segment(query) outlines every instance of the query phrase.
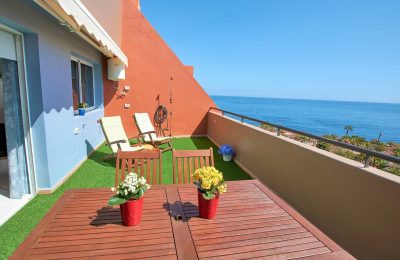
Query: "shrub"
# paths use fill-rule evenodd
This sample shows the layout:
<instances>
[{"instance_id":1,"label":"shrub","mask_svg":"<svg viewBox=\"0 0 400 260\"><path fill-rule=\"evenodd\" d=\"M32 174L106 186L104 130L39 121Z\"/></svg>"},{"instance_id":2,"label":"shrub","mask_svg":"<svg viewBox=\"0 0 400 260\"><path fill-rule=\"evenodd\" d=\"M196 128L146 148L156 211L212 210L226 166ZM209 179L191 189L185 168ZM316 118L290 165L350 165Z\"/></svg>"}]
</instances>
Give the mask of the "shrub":
<instances>
[{"instance_id":1,"label":"shrub","mask_svg":"<svg viewBox=\"0 0 400 260\"><path fill-rule=\"evenodd\" d=\"M312 139L308 137L300 135L295 135L294 139L297 141L299 141L303 143L308 143L312 141Z\"/></svg>"},{"instance_id":2,"label":"shrub","mask_svg":"<svg viewBox=\"0 0 400 260\"><path fill-rule=\"evenodd\" d=\"M260 128L264 129L271 132L275 132L275 127L272 126L264 123L261 123Z\"/></svg>"},{"instance_id":3,"label":"shrub","mask_svg":"<svg viewBox=\"0 0 400 260\"><path fill-rule=\"evenodd\" d=\"M323 150L329 151L331 147L332 146L328 143L320 141L318 141L316 147Z\"/></svg>"},{"instance_id":4,"label":"shrub","mask_svg":"<svg viewBox=\"0 0 400 260\"><path fill-rule=\"evenodd\" d=\"M394 150L394 156L399 157L400 157L400 147L399 147L395 149Z\"/></svg>"}]
</instances>

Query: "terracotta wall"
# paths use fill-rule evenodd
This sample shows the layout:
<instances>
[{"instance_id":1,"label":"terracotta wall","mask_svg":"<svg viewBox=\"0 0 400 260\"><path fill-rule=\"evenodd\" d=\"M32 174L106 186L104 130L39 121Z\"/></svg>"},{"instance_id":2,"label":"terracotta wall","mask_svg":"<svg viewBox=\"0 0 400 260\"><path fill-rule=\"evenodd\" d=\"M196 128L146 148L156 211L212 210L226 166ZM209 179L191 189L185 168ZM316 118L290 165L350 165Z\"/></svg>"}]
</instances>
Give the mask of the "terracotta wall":
<instances>
[{"instance_id":1,"label":"terracotta wall","mask_svg":"<svg viewBox=\"0 0 400 260\"><path fill-rule=\"evenodd\" d=\"M162 39L138 9L136 1L128 0L122 0L122 28L121 45L122 49L129 59L129 66L126 71L126 80L118 82L118 90L111 86L104 86L105 116L121 115L128 136L133 137L138 133L132 117L134 112L147 112L152 117L159 104L165 105L170 111L170 96L169 85L171 76L173 79L172 84L173 106L172 135L204 135L207 131L207 112L210 107L216 105L196 81L191 74ZM130 90L125 97L119 97L119 93L123 90L124 86L129 86ZM124 108L124 104L130 104L130 108Z\"/></svg>"},{"instance_id":2,"label":"terracotta wall","mask_svg":"<svg viewBox=\"0 0 400 260\"><path fill-rule=\"evenodd\" d=\"M399 243L400 239L400 178L390 174L371 167L365 169L362 164L284 137L279 137L259 128L210 112L208 119L208 136L218 144L227 143L233 145L236 150L236 158L237 162L270 187L280 196L340 245L359 259L400 259Z\"/></svg>"},{"instance_id":3,"label":"terracotta wall","mask_svg":"<svg viewBox=\"0 0 400 260\"><path fill-rule=\"evenodd\" d=\"M185 65L186 70L193 76L194 76L194 66Z\"/></svg>"}]
</instances>

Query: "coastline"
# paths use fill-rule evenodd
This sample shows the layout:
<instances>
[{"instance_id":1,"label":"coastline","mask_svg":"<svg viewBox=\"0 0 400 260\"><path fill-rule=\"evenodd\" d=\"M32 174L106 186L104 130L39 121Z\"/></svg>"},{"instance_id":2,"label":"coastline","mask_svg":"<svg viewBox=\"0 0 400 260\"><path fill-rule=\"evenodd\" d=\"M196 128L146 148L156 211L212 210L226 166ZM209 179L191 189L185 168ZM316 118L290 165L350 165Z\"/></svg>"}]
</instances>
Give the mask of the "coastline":
<instances>
[{"instance_id":1,"label":"coastline","mask_svg":"<svg viewBox=\"0 0 400 260\"><path fill-rule=\"evenodd\" d=\"M298 99L266 98L260 97L216 96L212 95L211 97L217 105L221 109L255 118L277 125L281 125L298 130L320 136L333 134L339 136L344 134L343 126L348 125L352 125L354 130L352 134L363 137L369 140L378 138L379 134L383 133L381 140L385 142L395 142L400 143L400 104L340 101L329 101Z\"/></svg>"},{"instance_id":2,"label":"coastline","mask_svg":"<svg viewBox=\"0 0 400 260\"><path fill-rule=\"evenodd\" d=\"M375 139L369 141L362 137L356 135L338 136L332 134L328 135L324 135L323 137L334 140L351 144L360 147L380 152L400 158L400 143L394 142L385 142ZM317 148L328 151L349 159L364 163L366 159L365 155L348 149L336 146L294 133L282 130L279 133L284 136ZM390 173L400 176L400 165L378 158L372 158L369 166L371 166ZM259 127L271 132L277 133L277 130L273 127L266 124L259 125Z\"/></svg>"}]
</instances>

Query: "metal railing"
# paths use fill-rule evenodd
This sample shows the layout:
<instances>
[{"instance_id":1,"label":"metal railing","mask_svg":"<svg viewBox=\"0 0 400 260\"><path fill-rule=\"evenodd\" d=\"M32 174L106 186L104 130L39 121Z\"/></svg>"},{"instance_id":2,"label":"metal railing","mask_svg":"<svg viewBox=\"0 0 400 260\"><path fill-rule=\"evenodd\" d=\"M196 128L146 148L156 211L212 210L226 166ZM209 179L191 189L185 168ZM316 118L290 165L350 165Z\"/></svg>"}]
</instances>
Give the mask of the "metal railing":
<instances>
[{"instance_id":1,"label":"metal railing","mask_svg":"<svg viewBox=\"0 0 400 260\"><path fill-rule=\"evenodd\" d=\"M281 130L283 130L313 139L351 150L356 152L361 153L366 155L364 167L368 167L370 164L371 157L379 158L393 163L400 164L400 158L382 153L377 151L372 150L346 143L335 140L330 139L312 134L280 125L275 124L265 121L243 115L228 111L213 107L211 107L209 111L214 110L221 112L224 117L225 114L234 116L240 118L240 122L243 123L245 119L251 121L256 122L260 124L265 124L273 127L277 129L277 133L278 137L281 133Z\"/></svg>"}]
</instances>

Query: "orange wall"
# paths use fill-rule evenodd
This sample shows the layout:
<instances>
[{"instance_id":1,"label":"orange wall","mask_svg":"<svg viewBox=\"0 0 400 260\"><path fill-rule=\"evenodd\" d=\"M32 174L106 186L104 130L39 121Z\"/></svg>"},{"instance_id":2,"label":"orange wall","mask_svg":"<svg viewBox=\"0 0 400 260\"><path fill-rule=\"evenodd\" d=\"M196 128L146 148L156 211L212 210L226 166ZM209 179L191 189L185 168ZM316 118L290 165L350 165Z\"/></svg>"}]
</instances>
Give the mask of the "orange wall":
<instances>
[{"instance_id":1,"label":"orange wall","mask_svg":"<svg viewBox=\"0 0 400 260\"><path fill-rule=\"evenodd\" d=\"M194 76L194 66L185 65L186 70L193 76Z\"/></svg>"},{"instance_id":2,"label":"orange wall","mask_svg":"<svg viewBox=\"0 0 400 260\"><path fill-rule=\"evenodd\" d=\"M129 59L129 66L126 70L126 80L118 82L119 92L111 86L104 85L105 116L120 115L124 124L125 129L129 137L135 136L137 132L132 116L136 112L148 112L151 119L159 103L170 109L169 98L169 78L173 77L172 85L173 101L172 135L202 135L207 133L207 110L215 104L173 52L149 23L135 5L135 1L129 0L123 0L122 9L122 30L121 43L122 49ZM119 99L117 95L126 85L130 86L130 90L125 97ZM124 108L125 103L132 105L129 109Z\"/></svg>"}]
</instances>

